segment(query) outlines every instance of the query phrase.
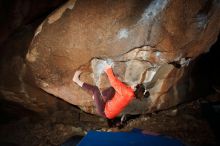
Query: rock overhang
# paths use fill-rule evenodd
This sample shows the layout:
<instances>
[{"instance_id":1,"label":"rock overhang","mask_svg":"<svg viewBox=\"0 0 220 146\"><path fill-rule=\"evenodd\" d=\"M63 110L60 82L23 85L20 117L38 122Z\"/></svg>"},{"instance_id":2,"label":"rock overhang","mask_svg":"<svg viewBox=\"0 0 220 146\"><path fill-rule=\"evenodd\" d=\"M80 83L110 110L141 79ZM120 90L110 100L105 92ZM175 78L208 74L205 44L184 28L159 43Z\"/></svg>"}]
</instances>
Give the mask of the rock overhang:
<instances>
[{"instance_id":1,"label":"rock overhang","mask_svg":"<svg viewBox=\"0 0 220 146\"><path fill-rule=\"evenodd\" d=\"M189 23L192 21L191 16L204 6L195 1L190 3L195 3L195 7L190 7L190 13L181 5L188 2L169 0L163 1L159 0L145 1L137 1L131 0L126 3L107 1L106 2L96 1L78 0L80 1L70 1L45 20L39 28L26 56L28 64L30 67L40 88L63 99L68 102L86 109L85 107L93 107L92 98L78 87L70 81L75 69L83 68L87 70L82 76L82 80L97 85L101 88L109 86L105 76L100 70L102 60L110 59L115 63L114 71L119 77L123 81L129 84L145 83L149 88L150 97L146 102L134 101L143 105L138 113L149 112L168 107L179 103L186 95L179 92L187 92L188 82L184 82L187 76L187 66L191 60L198 56L217 36L220 27L216 18L218 16L216 7L212 7L212 15L209 19L209 25L205 24L199 32L196 25ZM57 15L62 9L62 13L53 23L49 23L50 18ZM214 31L210 28L216 23L218 27ZM203 25L200 19L198 20L199 26ZM198 43L207 38L209 41ZM186 24L188 27L184 28L182 24ZM75 7L68 8L69 4ZM136 105L133 112L137 111ZM179 11L178 7L184 11Z\"/></svg>"}]
</instances>

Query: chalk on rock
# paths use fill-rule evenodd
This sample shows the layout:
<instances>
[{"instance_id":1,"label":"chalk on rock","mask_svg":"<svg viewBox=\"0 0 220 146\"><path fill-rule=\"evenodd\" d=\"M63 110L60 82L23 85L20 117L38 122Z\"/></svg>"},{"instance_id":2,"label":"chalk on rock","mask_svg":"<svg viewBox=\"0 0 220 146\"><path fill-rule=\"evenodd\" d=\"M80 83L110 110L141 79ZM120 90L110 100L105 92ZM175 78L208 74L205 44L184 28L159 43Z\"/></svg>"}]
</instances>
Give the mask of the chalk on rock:
<instances>
[{"instance_id":1,"label":"chalk on rock","mask_svg":"<svg viewBox=\"0 0 220 146\"><path fill-rule=\"evenodd\" d=\"M113 60L108 58L106 61L108 65L111 65L109 66L114 67L114 62L112 61Z\"/></svg>"}]
</instances>

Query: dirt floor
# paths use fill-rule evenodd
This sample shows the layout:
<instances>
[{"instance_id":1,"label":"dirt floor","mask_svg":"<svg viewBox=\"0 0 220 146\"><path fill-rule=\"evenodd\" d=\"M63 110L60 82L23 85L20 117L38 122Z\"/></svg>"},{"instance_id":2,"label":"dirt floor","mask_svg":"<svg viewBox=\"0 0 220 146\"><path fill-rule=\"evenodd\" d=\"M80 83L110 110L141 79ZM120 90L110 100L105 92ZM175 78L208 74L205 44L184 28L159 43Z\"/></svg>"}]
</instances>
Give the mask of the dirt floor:
<instances>
[{"instance_id":1,"label":"dirt floor","mask_svg":"<svg viewBox=\"0 0 220 146\"><path fill-rule=\"evenodd\" d=\"M45 116L33 115L26 116L18 120L12 120L8 123L2 123L0 126L0 145L9 146L48 146L59 145L69 138L79 135L85 135L88 130L113 131L128 131L134 128L138 128L146 130L150 132L154 132L169 136L171 136L179 139L188 145L217 145L217 134L219 134L219 120L220 122L219 110L217 115L212 112L208 112L213 103L219 103L214 105L219 109L220 94L216 94L206 98L197 100L180 105L176 107L155 113L133 117L129 117L126 123L121 128L113 127L109 127L106 120L102 118L82 112L75 107L71 106L65 109L61 108L67 103L61 103L60 110Z\"/></svg>"}]
</instances>

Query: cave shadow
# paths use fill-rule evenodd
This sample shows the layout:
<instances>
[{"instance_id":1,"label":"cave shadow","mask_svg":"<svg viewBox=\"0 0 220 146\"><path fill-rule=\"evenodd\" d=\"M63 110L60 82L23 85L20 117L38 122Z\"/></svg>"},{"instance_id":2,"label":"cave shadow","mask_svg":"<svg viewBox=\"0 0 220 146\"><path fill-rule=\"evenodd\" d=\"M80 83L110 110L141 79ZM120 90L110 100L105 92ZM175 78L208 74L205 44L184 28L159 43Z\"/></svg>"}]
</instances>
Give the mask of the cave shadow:
<instances>
[{"instance_id":1,"label":"cave shadow","mask_svg":"<svg viewBox=\"0 0 220 146\"><path fill-rule=\"evenodd\" d=\"M193 63L193 65L191 75L191 79L193 83L192 96L196 98L204 98L205 102L200 104L201 113L203 117L208 123L215 137L217 146L218 145L220 145L220 69L219 71L220 63L220 36L219 36L217 41L216 42L210 49L208 53L200 55ZM214 100L216 101L210 100L208 98L209 96L215 96L218 98Z\"/></svg>"},{"instance_id":2,"label":"cave shadow","mask_svg":"<svg viewBox=\"0 0 220 146\"><path fill-rule=\"evenodd\" d=\"M27 116L38 116L36 115L38 114L33 111L29 110L21 105L17 103L5 100L0 98L0 114L1 116L0 121L0 125L9 124L11 122L17 121Z\"/></svg>"},{"instance_id":3,"label":"cave shadow","mask_svg":"<svg viewBox=\"0 0 220 146\"><path fill-rule=\"evenodd\" d=\"M220 37L219 35L218 39L214 45L210 48L209 52L201 55L196 59L192 62L191 77L192 82L193 86L192 92L192 96L197 98L206 97L211 94L215 93L218 88L220 89L220 69L219 71L220 63L220 48L219 50L220 44Z\"/></svg>"},{"instance_id":4,"label":"cave shadow","mask_svg":"<svg viewBox=\"0 0 220 146\"><path fill-rule=\"evenodd\" d=\"M209 125L213 132L215 136L216 144L219 145L220 145L220 101L216 102L204 103L201 104L201 110L202 114L209 124Z\"/></svg>"}]
</instances>

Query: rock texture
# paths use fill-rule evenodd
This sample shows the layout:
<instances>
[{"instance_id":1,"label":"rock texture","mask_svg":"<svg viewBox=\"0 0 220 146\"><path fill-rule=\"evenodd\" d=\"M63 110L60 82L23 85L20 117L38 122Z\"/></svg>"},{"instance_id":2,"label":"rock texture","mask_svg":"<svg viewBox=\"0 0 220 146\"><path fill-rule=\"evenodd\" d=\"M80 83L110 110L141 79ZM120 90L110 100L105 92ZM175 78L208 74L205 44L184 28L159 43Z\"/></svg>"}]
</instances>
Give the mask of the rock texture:
<instances>
[{"instance_id":1,"label":"rock texture","mask_svg":"<svg viewBox=\"0 0 220 146\"><path fill-rule=\"evenodd\" d=\"M57 101L54 97L46 93L37 87L32 79L33 78L27 71L27 65L25 64L24 57L26 52L23 48L27 48L30 42L32 37L33 37L34 27L30 26L24 27L12 37L1 46L4 46L4 51L2 51L0 62L1 69L0 70L0 91L1 99L20 105L26 109L32 111L39 113L46 113L56 108Z\"/></svg>"},{"instance_id":2,"label":"rock texture","mask_svg":"<svg viewBox=\"0 0 220 146\"><path fill-rule=\"evenodd\" d=\"M76 69L80 69L84 71L81 77L82 80L98 86L103 89L109 85L105 74L103 74L102 65L103 60L111 60L114 65L114 72L121 80L129 85L137 83L144 83L149 91L151 97L141 100L134 100L124 111L125 113L134 114L144 113L164 109L177 104L188 98L187 94L190 90L190 84L188 74L190 61L202 53L207 52L212 44L215 42L219 33L220 23L220 4L218 0L213 0L209 1L203 0L184 1L180 0L134 0L114 1L108 0L104 1L100 0L70 0L46 18L36 31L30 47L26 55L27 66L26 70L33 75L35 83L43 90L79 107L87 112L94 113L93 101L90 95L85 92L72 82L72 77Z\"/></svg>"},{"instance_id":3,"label":"rock texture","mask_svg":"<svg viewBox=\"0 0 220 146\"><path fill-rule=\"evenodd\" d=\"M38 19L60 5L66 1L67 0L55 0L52 2L49 0L15 0L11 1L5 0L1 0L0 3L0 30L1 34L0 39L0 44L9 38L17 29L25 24L27 24L34 21Z\"/></svg>"},{"instance_id":4,"label":"rock texture","mask_svg":"<svg viewBox=\"0 0 220 146\"><path fill-rule=\"evenodd\" d=\"M52 11L56 7L57 7L65 1L63 0L56 0L52 2L46 1L43 3L39 3L39 1L31 0L16 0L12 2L10 1L4 0L0 2L0 22L0 30L1 34L0 39L0 48L1 52L0 57L0 104L5 106L1 106L0 112L1 110L2 114L4 110L9 110L8 114L11 114L11 112L19 117L23 116L23 111L28 110L26 112L30 111L40 113L49 113L52 111L56 110L59 102L55 97L45 92L35 85L32 75L26 70L27 66L24 59L26 55L27 49L33 37L35 29L46 16L44 15L48 14L48 10Z\"/></svg>"}]
</instances>

